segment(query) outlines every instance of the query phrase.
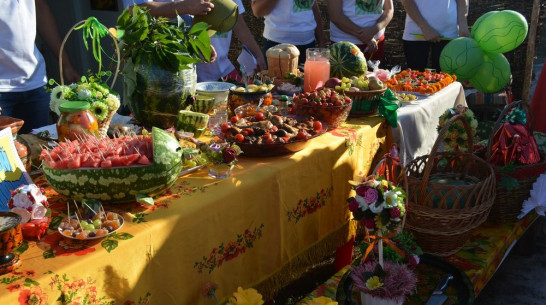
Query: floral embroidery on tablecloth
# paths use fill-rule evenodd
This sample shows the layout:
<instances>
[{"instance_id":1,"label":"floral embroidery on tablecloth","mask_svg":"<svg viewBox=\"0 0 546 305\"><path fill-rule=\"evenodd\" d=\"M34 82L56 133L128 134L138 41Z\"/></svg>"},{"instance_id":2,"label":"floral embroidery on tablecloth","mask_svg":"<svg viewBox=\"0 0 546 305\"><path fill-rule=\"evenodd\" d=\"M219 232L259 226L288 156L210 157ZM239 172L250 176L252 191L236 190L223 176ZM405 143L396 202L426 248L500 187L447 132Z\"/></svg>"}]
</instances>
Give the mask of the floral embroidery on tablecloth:
<instances>
[{"instance_id":1,"label":"floral embroidery on tablecloth","mask_svg":"<svg viewBox=\"0 0 546 305\"><path fill-rule=\"evenodd\" d=\"M151 293L149 292L147 292L145 296L139 298L138 302L128 300L123 303L123 305L149 305L151 304L150 300L151 298Z\"/></svg>"},{"instance_id":2,"label":"floral embroidery on tablecloth","mask_svg":"<svg viewBox=\"0 0 546 305\"><path fill-rule=\"evenodd\" d=\"M59 256L69 256L71 255L82 256L92 252L96 251L94 246L99 242L98 240L84 241L70 239L63 237L59 232L55 232L47 235L43 239L37 242L36 244L39 248L43 250L43 258L46 259L53 258Z\"/></svg>"},{"instance_id":3,"label":"floral embroidery on tablecloth","mask_svg":"<svg viewBox=\"0 0 546 305\"><path fill-rule=\"evenodd\" d=\"M20 292L18 299L20 305L42 305L49 304L48 301L48 295L42 291L41 287L37 286L35 286L29 289L25 289Z\"/></svg>"},{"instance_id":4,"label":"floral embroidery on tablecloth","mask_svg":"<svg viewBox=\"0 0 546 305\"><path fill-rule=\"evenodd\" d=\"M316 195L311 197L299 200L295 208L291 210L286 212L287 217L289 222L293 220L298 223L300 219L315 212L320 208L326 205L326 199L332 195L333 190L333 186L323 189L316 193Z\"/></svg>"},{"instance_id":5,"label":"floral embroidery on tablecloth","mask_svg":"<svg viewBox=\"0 0 546 305\"><path fill-rule=\"evenodd\" d=\"M51 278L50 287L53 289L58 291L60 295L57 300L64 304L74 304L72 305L81 304L106 305L113 305L115 301L107 300L105 296L99 296L95 284L95 280L89 277L86 280L82 279L78 279L70 281L65 273L62 276L56 274Z\"/></svg>"},{"instance_id":6,"label":"floral embroidery on tablecloth","mask_svg":"<svg viewBox=\"0 0 546 305\"><path fill-rule=\"evenodd\" d=\"M235 258L246 251L247 248L253 248L254 242L258 239L262 237L262 231L264 227L263 223L259 227L255 227L253 231L246 229L243 234L238 234L235 241L231 241L226 244L222 243L216 248L215 247L207 257L204 255L202 261L194 263L194 268L200 273L207 269L210 274L215 269L221 267L222 264Z\"/></svg>"},{"instance_id":7,"label":"floral embroidery on tablecloth","mask_svg":"<svg viewBox=\"0 0 546 305\"><path fill-rule=\"evenodd\" d=\"M41 284L33 279L32 279L35 275L35 270L29 270L21 271L15 270L0 278L0 284L6 285L6 289L11 293L19 292L18 300L21 305L25 304L34 305L44 304L48 304L47 299L47 294L44 293L39 286Z\"/></svg>"}]
</instances>

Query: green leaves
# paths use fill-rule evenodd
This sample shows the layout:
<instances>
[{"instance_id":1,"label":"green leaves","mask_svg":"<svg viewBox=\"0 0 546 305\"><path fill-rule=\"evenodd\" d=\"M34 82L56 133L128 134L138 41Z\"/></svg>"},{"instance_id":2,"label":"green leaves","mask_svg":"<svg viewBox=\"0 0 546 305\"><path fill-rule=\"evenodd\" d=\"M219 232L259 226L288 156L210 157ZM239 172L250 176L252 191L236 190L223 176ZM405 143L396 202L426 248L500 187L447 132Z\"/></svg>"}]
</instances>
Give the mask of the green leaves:
<instances>
[{"instance_id":1,"label":"green leaves","mask_svg":"<svg viewBox=\"0 0 546 305\"><path fill-rule=\"evenodd\" d=\"M131 58L133 64L157 64L162 68L174 72L191 68L190 64L209 61L212 53L212 49L207 31L209 25L203 22L197 23L188 29L179 15L175 23L166 18L153 18L146 9L134 5L132 15L127 8L118 18L117 22L118 38L125 57Z\"/></svg>"}]
</instances>

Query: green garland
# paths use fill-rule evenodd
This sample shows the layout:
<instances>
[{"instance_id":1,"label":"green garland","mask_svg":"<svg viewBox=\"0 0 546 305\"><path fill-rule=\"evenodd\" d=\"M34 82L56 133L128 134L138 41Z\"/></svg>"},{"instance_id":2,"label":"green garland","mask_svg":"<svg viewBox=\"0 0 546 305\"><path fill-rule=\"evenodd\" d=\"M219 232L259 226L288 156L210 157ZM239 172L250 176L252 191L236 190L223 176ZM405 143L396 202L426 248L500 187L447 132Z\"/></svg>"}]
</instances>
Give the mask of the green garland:
<instances>
[{"instance_id":1,"label":"green garland","mask_svg":"<svg viewBox=\"0 0 546 305\"><path fill-rule=\"evenodd\" d=\"M456 150L460 150L467 151L468 134L467 134L463 124L461 121L457 120L450 125L447 132L444 137L444 141L446 145L444 149L447 151ZM476 135L478 123L474 116L474 113L470 109L466 109L463 113L464 117L468 122L471 129L471 136L473 139ZM456 110L453 108L448 108L439 118L439 124L437 129L438 133L454 115L457 114Z\"/></svg>"}]
</instances>

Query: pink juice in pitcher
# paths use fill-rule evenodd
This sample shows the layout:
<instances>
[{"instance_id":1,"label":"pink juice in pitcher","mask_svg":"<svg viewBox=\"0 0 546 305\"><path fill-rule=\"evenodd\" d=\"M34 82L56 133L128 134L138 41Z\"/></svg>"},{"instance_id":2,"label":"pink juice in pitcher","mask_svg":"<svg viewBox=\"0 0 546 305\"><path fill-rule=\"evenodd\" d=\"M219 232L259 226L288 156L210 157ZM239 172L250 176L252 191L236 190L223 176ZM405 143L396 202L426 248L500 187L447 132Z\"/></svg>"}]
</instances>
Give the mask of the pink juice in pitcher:
<instances>
[{"instance_id":1,"label":"pink juice in pitcher","mask_svg":"<svg viewBox=\"0 0 546 305\"><path fill-rule=\"evenodd\" d=\"M321 48L311 48L306 50L306 61L304 67L304 92L311 92L315 90L317 86L321 86L330 78L330 73L329 50Z\"/></svg>"}]
</instances>

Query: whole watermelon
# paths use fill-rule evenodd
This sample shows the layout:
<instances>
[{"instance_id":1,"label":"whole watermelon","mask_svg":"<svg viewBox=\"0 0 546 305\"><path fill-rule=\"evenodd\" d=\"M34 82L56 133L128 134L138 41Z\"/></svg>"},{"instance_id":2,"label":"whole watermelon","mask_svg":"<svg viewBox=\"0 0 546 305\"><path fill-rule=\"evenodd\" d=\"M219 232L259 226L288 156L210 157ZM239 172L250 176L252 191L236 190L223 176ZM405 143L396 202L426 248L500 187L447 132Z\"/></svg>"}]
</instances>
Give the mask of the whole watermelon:
<instances>
[{"instance_id":1,"label":"whole watermelon","mask_svg":"<svg viewBox=\"0 0 546 305\"><path fill-rule=\"evenodd\" d=\"M367 65L365 56L359 48L353 43L346 41L336 42L330 46L330 77L337 77L337 78L366 75L367 70Z\"/></svg>"}]
</instances>

